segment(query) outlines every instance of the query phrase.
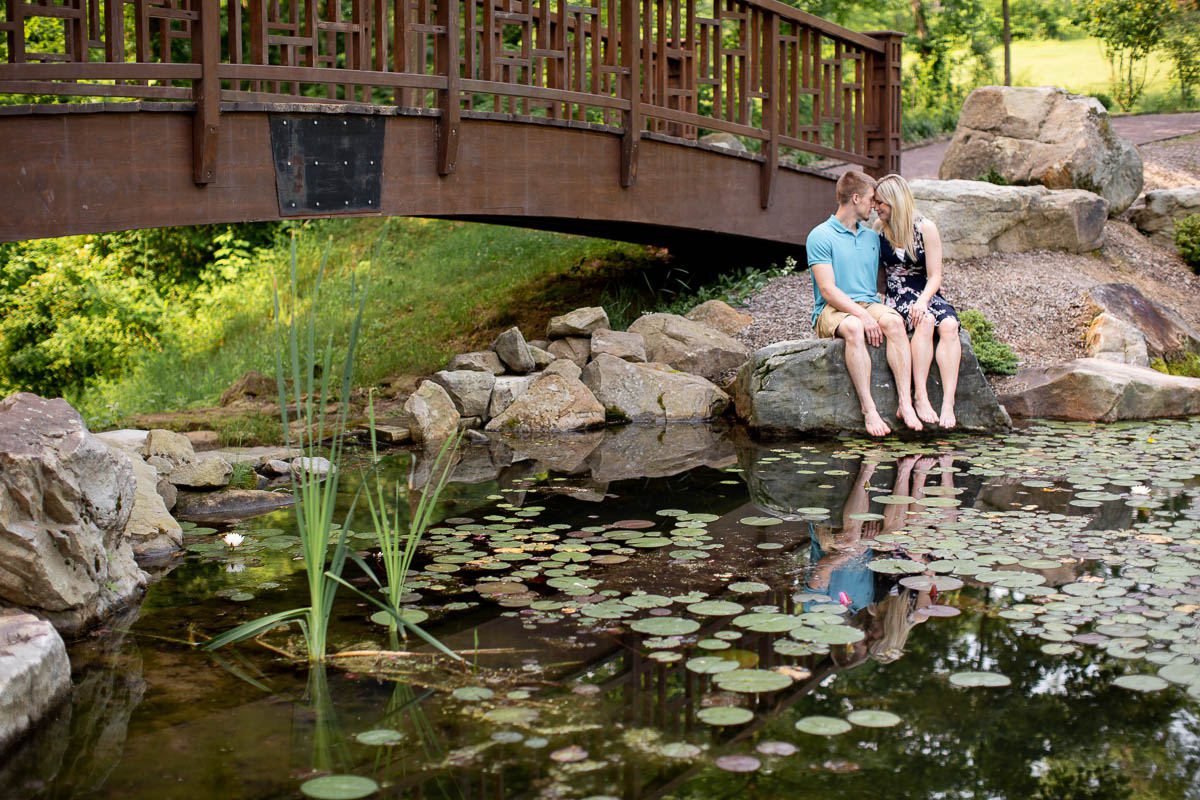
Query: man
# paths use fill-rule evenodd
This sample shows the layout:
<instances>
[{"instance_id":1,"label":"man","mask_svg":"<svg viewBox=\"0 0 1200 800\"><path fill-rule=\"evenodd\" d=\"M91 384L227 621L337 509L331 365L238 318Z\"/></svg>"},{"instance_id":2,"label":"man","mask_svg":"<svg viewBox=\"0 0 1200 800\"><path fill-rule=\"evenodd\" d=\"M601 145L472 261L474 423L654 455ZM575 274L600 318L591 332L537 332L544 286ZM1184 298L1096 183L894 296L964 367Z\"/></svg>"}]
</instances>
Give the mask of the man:
<instances>
[{"instance_id":1,"label":"man","mask_svg":"<svg viewBox=\"0 0 1200 800\"><path fill-rule=\"evenodd\" d=\"M858 397L868 433L873 436L885 436L892 431L881 417L870 392L871 362L867 344L878 347L886 338L888 363L895 378L899 401L898 415L911 430L922 430L922 424L912 405L911 351L903 319L897 312L882 303L876 288L879 262L879 235L865 224L873 209L875 180L861 172L849 171L840 177L836 186L837 211L808 235L806 246L808 263L812 273L815 304L812 323L818 336L824 338L841 337L845 342L845 360Z\"/></svg>"}]
</instances>

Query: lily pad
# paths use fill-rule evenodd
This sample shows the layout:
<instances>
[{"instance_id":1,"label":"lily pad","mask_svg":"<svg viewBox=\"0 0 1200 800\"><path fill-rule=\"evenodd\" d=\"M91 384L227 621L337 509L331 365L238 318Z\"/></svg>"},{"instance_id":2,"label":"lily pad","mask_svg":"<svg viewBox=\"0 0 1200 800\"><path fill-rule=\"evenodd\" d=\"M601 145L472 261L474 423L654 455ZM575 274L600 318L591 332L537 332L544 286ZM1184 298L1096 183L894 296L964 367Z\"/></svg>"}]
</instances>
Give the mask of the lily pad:
<instances>
[{"instance_id":1,"label":"lily pad","mask_svg":"<svg viewBox=\"0 0 1200 800\"><path fill-rule=\"evenodd\" d=\"M961 687L1005 687L1011 685L1011 679L1004 675L997 673L973 671L966 671L953 674L949 677L950 684Z\"/></svg>"},{"instance_id":2,"label":"lily pad","mask_svg":"<svg viewBox=\"0 0 1200 800\"><path fill-rule=\"evenodd\" d=\"M754 717L753 712L748 709L737 707L711 707L697 711L697 719L710 725L719 726L739 725L751 721Z\"/></svg>"},{"instance_id":3,"label":"lily pad","mask_svg":"<svg viewBox=\"0 0 1200 800\"><path fill-rule=\"evenodd\" d=\"M723 690L741 693L759 693L776 691L786 688L792 684L792 678L775 671L758 669L739 669L722 673L713 678L714 685Z\"/></svg>"},{"instance_id":4,"label":"lily pad","mask_svg":"<svg viewBox=\"0 0 1200 800\"><path fill-rule=\"evenodd\" d=\"M830 736L839 735L852 730L852 725L844 719L826 716L810 716L801 719L796 722L794 727L799 731L815 735Z\"/></svg>"},{"instance_id":5,"label":"lily pad","mask_svg":"<svg viewBox=\"0 0 1200 800\"><path fill-rule=\"evenodd\" d=\"M1113 681L1113 685L1130 690L1142 692L1155 692L1163 690L1169 686L1168 681L1159 676L1144 674L1135 674L1133 675L1125 675L1117 678Z\"/></svg>"},{"instance_id":6,"label":"lily pad","mask_svg":"<svg viewBox=\"0 0 1200 800\"><path fill-rule=\"evenodd\" d=\"M372 746L389 746L398 744L403 741L404 735L401 731L390 729L376 729L362 732L355 735L355 740L361 744Z\"/></svg>"},{"instance_id":7,"label":"lily pad","mask_svg":"<svg viewBox=\"0 0 1200 800\"><path fill-rule=\"evenodd\" d=\"M375 781L366 777L354 775L329 775L312 779L300 785L301 793L316 800L356 800L367 797L378 791L379 787Z\"/></svg>"},{"instance_id":8,"label":"lily pad","mask_svg":"<svg viewBox=\"0 0 1200 800\"><path fill-rule=\"evenodd\" d=\"M753 756L742 754L727 755L717 758L715 763L718 768L729 772L740 773L747 773L756 771L761 768L761 761Z\"/></svg>"},{"instance_id":9,"label":"lily pad","mask_svg":"<svg viewBox=\"0 0 1200 800\"><path fill-rule=\"evenodd\" d=\"M700 624L697 620L675 617L651 617L644 619L637 620L629 624L631 629L637 632L654 636L677 636L686 635L694 632L700 628Z\"/></svg>"},{"instance_id":10,"label":"lily pad","mask_svg":"<svg viewBox=\"0 0 1200 800\"><path fill-rule=\"evenodd\" d=\"M882 710L864 710L853 711L845 717L849 722L860 727L881 728L893 727L900 724L903 719L894 713Z\"/></svg>"}]
</instances>

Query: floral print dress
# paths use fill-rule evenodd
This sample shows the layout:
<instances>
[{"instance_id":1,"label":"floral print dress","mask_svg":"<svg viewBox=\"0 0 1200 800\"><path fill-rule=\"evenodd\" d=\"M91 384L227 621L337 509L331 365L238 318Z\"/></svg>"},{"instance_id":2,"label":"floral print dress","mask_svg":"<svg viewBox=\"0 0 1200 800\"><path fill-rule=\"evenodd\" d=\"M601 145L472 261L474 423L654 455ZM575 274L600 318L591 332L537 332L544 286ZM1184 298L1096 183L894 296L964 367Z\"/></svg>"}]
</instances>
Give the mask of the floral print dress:
<instances>
[{"instance_id":1,"label":"floral print dress","mask_svg":"<svg viewBox=\"0 0 1200 800\"><path fill-rule=\"evenodd\" d=\"M880 235L880 264L884 268L886 277L885 303L902 315L908 328L912 329L911 310L913 305L920 297L927 285L926 255L921 227L922 217L914 222L913 242L910 251L894 248L885 236ZM947 318L958 319L955 309L944 297L939 290L929 301L929 310L935 318L935 325L939 325Z\"/></svg>"}]
</instances>

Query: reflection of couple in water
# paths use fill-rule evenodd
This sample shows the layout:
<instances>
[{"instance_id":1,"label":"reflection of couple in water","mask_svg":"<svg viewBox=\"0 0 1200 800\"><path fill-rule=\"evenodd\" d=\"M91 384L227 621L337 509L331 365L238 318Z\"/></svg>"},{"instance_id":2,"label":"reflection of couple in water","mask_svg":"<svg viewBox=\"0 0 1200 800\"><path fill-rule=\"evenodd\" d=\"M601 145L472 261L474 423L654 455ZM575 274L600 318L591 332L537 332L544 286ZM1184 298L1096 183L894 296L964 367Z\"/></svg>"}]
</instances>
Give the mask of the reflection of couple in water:
<instances>
[{"instance_id":1,"label":"reflection of couple in water","mask_svg":"<svg viewBox=\"0 0 1200 800\"><path fill-rule=\"evenodd\" d=\"M885 664L900 657L912 627L928 617L919 611L933 604L929 590L915 591L898 585L897 577L871 571L868 566L874 557L873 541L879 534L894 532L902 528L910 512L910 504L887 504L881 521L864 519L869 510L870 499L866 490L879 465L864 459L844 507L840 528L810 524L811 552L807 588L847 607L847 613L852 616L866 608L865 640L846 649L834 648L833 659L841 667L853 666L869 657ZM929 472L936 465L943 467L941 485L953 489L951 466L952 456L942 456L938 459L909 455L898 462L892 494L920 499L924 496ZM893 551L887 557L924 561L924 556Z\"/></svg>"}]
</instances>

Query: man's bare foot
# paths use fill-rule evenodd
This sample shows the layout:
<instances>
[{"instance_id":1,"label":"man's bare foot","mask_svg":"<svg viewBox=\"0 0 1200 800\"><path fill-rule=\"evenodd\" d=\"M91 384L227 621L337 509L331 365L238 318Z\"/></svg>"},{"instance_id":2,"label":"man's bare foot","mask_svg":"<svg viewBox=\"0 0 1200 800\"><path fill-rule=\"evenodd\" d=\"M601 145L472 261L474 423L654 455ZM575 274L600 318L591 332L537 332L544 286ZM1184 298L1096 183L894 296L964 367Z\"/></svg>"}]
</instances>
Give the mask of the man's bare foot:
<instances>
[{"instance_id":1,"label":"man's bare foot","mask_svg":"<svg viewBox=\"0 0 1200 800\"><path fill-rule=\"evenodd\" d=\"M917 431L923 430L923 426L921 421L911 405L909 407L901 406L897 413L897 417L903 420L904 424L912 430Z\"/></svg>"},{"instance_id":2,"label":"man's bare foot","mask_svg":"<svg viewBox=\"0 0 1200 800\"><path fill-rule=\"evenodd\" d=\"M952 407L943 407L942 413L938 421L941 427L949 429L957 426L956 418Z\"/></svg>"},{"instance_id":3,"label":"man's bare foot","mask_svg":"<svg viewBox=\"0 0 1200 800\"><path fill-rule=\"evenodd\" d=\"M926 396L919 398L914 398L914 404L916 413L918 417L923 423L930 424L934 424L939 422L939 418Z\"/></svg>"},{"instance_id":4,"label":"man's bare foot","mask_svg":"<svg viewBox=\"0 0 1200 800\"><path fill-rule=\"evenodd\" d=\"M891 431L878 413L878 411L873 411L869 413L864 413L864 418L865 426L869 435L879 437L888 435Z\"/></svg>"}]
</instances>

